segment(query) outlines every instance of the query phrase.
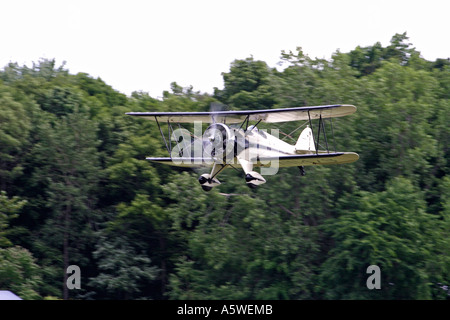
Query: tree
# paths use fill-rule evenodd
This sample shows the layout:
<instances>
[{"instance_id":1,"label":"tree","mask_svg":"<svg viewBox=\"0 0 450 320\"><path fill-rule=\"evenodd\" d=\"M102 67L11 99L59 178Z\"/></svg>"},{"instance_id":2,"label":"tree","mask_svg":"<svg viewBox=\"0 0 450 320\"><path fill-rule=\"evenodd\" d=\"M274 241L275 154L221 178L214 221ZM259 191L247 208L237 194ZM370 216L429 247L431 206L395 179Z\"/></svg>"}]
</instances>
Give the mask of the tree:
<instances>
[{"instance_id":1,"label":"tree","mask_svg":"<svg viewBox=\"0 0 450 320\"><path fill-rule=\"evenodd\" d=\"M265 109L270 108L276 103L270 83L270 79L271 71L265 62L261 61L256 61L251 57L244 60L235 60L231 65L229 73L222 73L224 80L224 90L215 89L215 97L220 101L232 107L239 109Z\"/></svg>"},{"instance_id":2,"label":"tree","mask_svg":"<svg viewBox=\"0 0 450 320\"><path fill-rule=\"evenodd\" d=\"M95 221L95 192L99 177L98 155L96 149L98 143L96 139L96 126L83 115L78 113L73 113L55 121L54 129L47 124L41 143L37 145L35 150L37 161L41 162L41 167L34 172L34 179L38 181L46 181L47 187L47 205L51 213L47 218L43 229L45 234L42 238L46 245L54 248L61 247L63 252L62 258L64 270L70 265L70 261L75 261L77 265L82 265L85 258L77 253L82 253L92 240L92 226ZM69 294L66 286L67 274L64 272L63 291L63 296L66 300Z\"/></svg>"},{"instance_id":3,"label":"tree","mask_svg":"<svg viewBox=\"0 0 450 320\"><path fill-rule=\"evenodd\" d=\"M169 273L171 254L173 250L169 249L176 244L171 242L169 232L170 220L167 214L163 208L159 206L161 199L157 198L156 194L150 195L140 193L129 203L121 203L116 207L117 213L116 217L110 220L107 227L104 231L105 234L111 237L117 234L122 235L123 240L128 242L132 241L133 248L142 252L142 255L150 259L154 265L159 267L158 273L155 275L154 280L160 280L149 283L140 282L140 286L144 294L150 298L162 298L166 290L167 276Z\"/></svg>"},{"instance_id":4,"label":"tree","mask_svg":"<svg viewBox=\"0 0 450 320\"><path fill-rule=\"evenodd\" d=\"M175 272L171 275L169 285L169 295L171 299L288 299L311 298L314 278L314 266L312 262L316 257L318 249L313 240L316 235L314 230L308 226L294 214L284 212L287 208L281 208L263 200L264 196L246 194L245 190L235 190L242 194L225 197L214 190L208 194L208 201L204 201L202 194L196 196L197 192L202 192L200 188L188 192L184 191L184 185L189 183L186 178L178 179L175 185L168 185L166 191L178 195L179 203L175 202L171 207L170 214L173 218L175 230L180 230L184 236L187 247L184 254L180 255L175 266ZM207 206L203 211L201 206Z\"/></svg>"},{"instance_id":5,"label":"tree","mask_svg":"<svg viewBox=\"0 0 450 320\"><path fill-rule=\"evenodd\" d=\"M287 65L283 72L275 73L274 82L274 86L276 93L281 105L285 107L295 107L313 105L316 103L313 99L313 93L318 84L318 73L316 69L312 67L314 63L312 59L307 55L305 55L301 47L297 47L296 52L291 51L288 53L283 51L281 56L282 64Z\"/></svg>"},{"instance_id":6,"label":"tree","mask_svg":"<svg viewBox=\"0 0 450 320\"><path fill-rule=\"evenodd\" d=\"M399 34L395 34L390 41L390 45L384 48L379 41L372 46L364 47L358 46L348 54L350 58L350 66L358 70L360 74L359 76L366 76L373 73L381 66L383 61L391 60L403 66L408 64L412 56L417 61L418 52L414 48L410 48L411 43L406 42L410 39L407 36L406 32Z\"/></svg>"},{"instance_id":7,"label":"tree","mask_svg":"<svg viewBox=\"0 0 450 320\"><path fill-rule=\"evenodd\" d=\"M334 247L329 253L329 257L322 266L321 278L324 297L334 299L426 299L432 297L432 292L437 285L432 283L441 276L431 273L429 269L436 257L435 245L438 243L442 226L437 223L434 217L425 212L425 203L422 192L412 185L410 180L403 178L394 178L387 186L386 191L375 193L361 192L359 198L351 197L346 200L341 199L339 210L342 214L335 220L330 220L325 227L331 233L335 243ZM365 284L367 279L366 268L370 265L378 265L381 270L381 290L368 290Z\"/></svg>"},{"instance_id":8,"label":"tree","mask_svg":"<svg viewBox=\"0 0 450 320\"><path fill-rule=\"evenodd\" d=\"M137 253L124 237L115 237L112 241L103 237L97 246L97 250L94 253L94 258L98 260L100 274L90 279L89 285L95 288L97 292L105 292L103 296L112 299L124 299L143 298L140 294L146 283L155 279L158 273L158 268L150 265L151 261L145 254Z\"/></svg>"},{"instance_id":9,"label":"tree","mask_svg":"<svg viewBox=\"0 0 450 320\"><path fill-rule=\"evenodd\" d=\"M83 107L81 95L72 88L65 87L53 86L47 91L45 96L41 99L40 103L43 110L54 114L58 116L62 116L66 115L70 113L82 111L81 108Z\"/></svg>"},{"instance_id":10,"label":"tree","mask_svg":"<svg viewBox=\"0 0 450 320\"><path fill-rule=\"evenodd\" d=\"M22 200L17 197L8 198L5 191L1 191L0 194L0 288L4 289L8 289L19 295L22 299L37 299L41 298L39 293L42 280L40 267L36 264L32 253L26 249L13 244L6 236L13 231L10 227L10 221L18 216L20 211L27 202L26 200Z\"/></svg>"},{"instance_id":11,"label":"tree","mask_svg":"<svg viewBox=\"0 0 450 320\"><path fill-rule=\"evenodd\" d=\"M368 75L372 73L381 66L381 61L383 60L384 50L380 42L378 42L372 46L366 47L363 48L359 46L353 50L348 54L350 58L350 66L356 69L360 72L360 76L364 76Z\"/></svg>"},{"instance_id":12,"label":"tree","mask_svg":"<svg viewBox=\"0 0 450 320\"><path fill-rule=\"evenodd\" d=\"M21 200L17 197L12 197L14 198L9 199L5 191L0 191L0 247L7 247L12 245L11 241L7 238L8 234L11 230L9 228L11 220L18 217L18 213L21 209L26 203L26 200Z\"/></svg>"},{"instance_id":13,"label":"tree","mask_svg":"<svg viewBox=\"0 0 450 320\"><path fill-rule=\"evenodd\" d=\"M396 59L402 65L406 65L411 55L415 50L410 48L411 44L406 42L409 38L405 32L401 34L396 34L392 37L390 41L390 45L386 49L385 54L383 58L387 60L392 58Z\"/></svg>"},{"instance_id":14,"label":"tree","mask_svg":"<svg viewBox=\"0 0 450 320\"><path fill-rule=\"evenodd\" d=\"M30 120L24 106L19 102L15 101L12 91L0 84L0 190L6 190L10 189L14 179L21 175L23 169L21 161L21 158L28 143L28 134L30 130Z\"/></svg>"},{"instance_id":15,"label":"tree","mask_svg":"<svg viewBox=\"0 0 450 320\"><path fill-rule=\"evenodd\" d=\"M35 262L35 260L32 255L27 249L18 246L15 246L4 249L0 248L0 288L11 290L23 299L40 299L41 297L38 292L42 284L41 271L39 266Z\"/></svg>"},{"instance_id":16,"label":"tree","mask_svg":"<svg viewBox=\"0 0 450 320\"><path fill-rule=\"evenodd\" d=\"M450 295L450 257L447 252L450 252L450 232L449 234L450 226L450 177L446 175L440 182L440 189L442 196L442 210L438 219L439 230L440 234L436 247L436 251L439 252L438 258L431 267L434 274L434 278L437 285L440 290L436 289L433 293L433 298L438 299L449 299Z\"/></svg>"}]
</instances>

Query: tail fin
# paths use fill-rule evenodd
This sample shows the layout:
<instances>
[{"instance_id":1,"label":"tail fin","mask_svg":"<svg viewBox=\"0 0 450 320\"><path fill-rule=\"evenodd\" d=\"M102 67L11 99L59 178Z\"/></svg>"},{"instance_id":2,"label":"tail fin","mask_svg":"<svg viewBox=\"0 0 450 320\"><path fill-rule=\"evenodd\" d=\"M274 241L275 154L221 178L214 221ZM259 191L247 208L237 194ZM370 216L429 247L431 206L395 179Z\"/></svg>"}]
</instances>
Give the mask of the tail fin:
<instances>
[{"instance_id":1,"label":"tail fin","mask_svg":"<svg viewBox=\"0 0 450 320\"><path fill-rule=\"evenodd\" d=\"M314 142L313 133L310 127L308 125L301 133L295 146L295 149L296 153L304 153L315 152L316 150Z\"/></svg>"}]
</instances>

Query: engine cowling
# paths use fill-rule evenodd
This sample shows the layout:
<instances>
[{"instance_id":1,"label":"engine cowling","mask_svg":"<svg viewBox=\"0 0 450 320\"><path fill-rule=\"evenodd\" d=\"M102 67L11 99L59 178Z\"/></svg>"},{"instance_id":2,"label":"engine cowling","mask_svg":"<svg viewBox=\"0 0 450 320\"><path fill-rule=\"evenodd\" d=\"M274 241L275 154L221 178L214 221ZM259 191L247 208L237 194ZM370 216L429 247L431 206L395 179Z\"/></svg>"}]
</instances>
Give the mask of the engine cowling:
<instances>
[{"instance_id":1,"label":"engine cowling","mask_svg":"<svg viewBox=\"0 0 450 320\"><path fill-rule=\"evenodd\" d=\"M205 131L203 135L203 151L204 157L214 158L218 160L220 159L224 161L228 160L230 161L234 158L235 154L234 155L235 136L233 132L227 125L220 123L214 123L208 127Z\"/></svg>"}]
</instances>

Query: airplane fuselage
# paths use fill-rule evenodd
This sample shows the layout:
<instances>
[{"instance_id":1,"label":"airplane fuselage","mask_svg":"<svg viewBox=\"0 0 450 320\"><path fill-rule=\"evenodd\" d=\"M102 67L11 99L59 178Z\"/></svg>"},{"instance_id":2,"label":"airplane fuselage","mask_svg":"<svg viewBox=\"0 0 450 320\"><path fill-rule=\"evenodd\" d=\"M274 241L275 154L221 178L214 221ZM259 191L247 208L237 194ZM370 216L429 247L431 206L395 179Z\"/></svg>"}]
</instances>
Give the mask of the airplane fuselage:
<instances>
[{"instance_id":1,"label":"airplane fuselage","mask_svg":"<svg viewBox=\"0 0 450 320\"><path fill-rule=\"evenodd\" d=\"M262 163L260 167L271 167L273 175L278 169L278 162L275 160L284 156L294 156L300 154L312 154L316 149L308 146L314 146L313 141L305 140L304 136L309 135L307 139L313 139L309 127L305 128L299 139L305 146L305 148L298 144L292 145L278 138L279 130L272 130L270 134L265 130L260 130L255 126L250 126L245 130L241 128L230 127L225 124L220 123L218 124L213 124L204 131L203 138L203 159L209 158L214 162L211 174L203 174L199 180L202 185L205 189L214 187L220 183L216 177L221 170L226 166L231 165L238 165L243 168L247 184L252 187L265 183L266 181L261 174L253 170L254 164L261 161L261 159L272 159L266 163Z\"/></svg>"}]
</instances>

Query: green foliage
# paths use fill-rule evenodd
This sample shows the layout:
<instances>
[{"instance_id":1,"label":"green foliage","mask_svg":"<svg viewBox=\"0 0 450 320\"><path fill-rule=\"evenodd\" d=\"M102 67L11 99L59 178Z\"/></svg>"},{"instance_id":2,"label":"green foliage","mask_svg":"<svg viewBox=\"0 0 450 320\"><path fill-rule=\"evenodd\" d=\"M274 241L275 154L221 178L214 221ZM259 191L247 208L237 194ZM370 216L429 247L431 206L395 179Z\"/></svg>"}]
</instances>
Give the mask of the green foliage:
<instances>
[{"instance_id":1,"label":"green foliage","mask_svg":"<svg viewBox=\"0 0 450 320\"><path fill-rule=\"evenodd\" d=\"M17 197L13 197L12 199L9 199L5 191L1 191L0 194L0 247L5 247L13 244L7 238L8 232L11 232L10 228L9 230L10 220L19 217L18 213L26 203L26 200L21 200Z\"/></svg>"},{"instance_id":2,"label":"green foliage","mask_svg":"<svg viewBox=\"0 0 450 320\"><path fill-rule=\"evenodd\" d=\"M96 250L93 252L94 258L98 259L98 263L100 274L90 280L89 284L105 292L107 298L114 299L129 299L141 297L137 295L141 292L140 283L155 280L158 270L155 266L150 266L151 260L144 254L138 254L127 242L125 238L117 237L111 241L101 238Z\"/></svg>"},{"instance_id":3,"label":"green foliage","mask_svg":"<svg viewBox=\"0 0 450 320\"><path fill-rule=\"evenodd\" d=\"M409 63L412 56L416 56L417 58L418 53L414 48L410 48L411 43L407 43L408 38L405 31L403 34L396 34L391 38L390 45L384 49L379 41L372 46L362 48L359 46L354 50L349 53L350 61L350 66L358 70L360 76L365 76L370 74L382 66L383 61L392 60L401 65L405 65Z\"/></svg>"},{"instance_id":4,"label":"green foliage","mask_svg":"<svg viewBox=\"0 0 450 320\"><path fill-rule=\"evenodd\" d=\"M0 73L0 280L0 288L11 290L23 298L166 299L448 299L450 280L450 192L449 167L450 63L445 59L426 61L402 33L394 35L386 48L378 42L369 47L358 47L348 53L336 52L328 59L312 59L299 47L293 52L282 51L279 71L252 57L233 61L228 71L223 73L224 87L212 95L195 91L192 86L183 87L174 81L159 101L144 92L135 92L128 97L116 91L102 80L84 73L72 74L53 60L41 60L29 67L10 62ZM227 169L219 175L222 185L205 194L197 183L199 173L146 162L145 156L167 156L158 128L154 122L124 116L128 111L205 111L226 105L234 109L261 109L338 103L355 104L359 110L353 115L332 121L335 141L328 141L339 151L355 151L361 156L357 162L348 165L306 168L307 176L301 178L297 168L281 168L277 175L266 177L267 183L254 190L246 188L242 173ZM69 292L63 287L65 267L74 263L82 269L82 289ZM368 265L379 265L381 272L381 290L369 290L366 285ZM296 122L278 125L287 142L295 142L298 134ZM167 134L167 124L160 127Z\"/></svg>"},{"instance_id":5,"label":"green foliage","mask_svg":"<svg viewBox=\"0 0 450 320\"><path fill-rule=\"evenodd\" d=\"M186 191L184 184L192 183L186 179L177 179L177 183L169 190L180 195L179 202L174 204L173 208L185 208L172 213L177 216L175 228L180 228L186 235L188 250L176 263L176 273L170 277L170 298L175 299L286 299L313 298L314 262L320 249L314 241L318 236L316 228L305 224L310 222L307 218L302 219L295 213L285 211L285 207L277 205L263 196L259 197L247 194L225 197L214 192L208 193L208 201L204 201L202 197ZM205 205L207 214L200 215L198 209ZM185 223L177 222L180 218ZM284 200L280 202L288 206Z\"/></svg>"},{"instance_id":6,"label":"green foliage","mask_svg":"<svg viewBox=\"0 0 450 320\"><path fill-rule=\"evenodd\" d=\"M0 249L0 288L10 290L23 299L40 299L41 297L38 292L42 283L39 266L35 262L35 260L32 255L28 250L17 246L4 249Z\"/></svg>"},{"instance_id":7,"label":"green foliage","mask_svg":"<svg viewBox=\"0 0 450 320\"><path fill-rule=\"evenodd\" d=\"M439 240L444 230L434 217L425 212L426 206L420 191L415 188L409 180L404 178L396 178L387 184L386 191L375 193L361 192L359 198L353 198L358 202L349 204L342 201L339 210L343 213L335 220L330 220L325 227L331 233L336 244L330 252L330 257L322 266L322 279L326 297L334 299L361 299L365 298L398 299L427 299L431 298L432 283L436 284L432 270L427 270L430 266L430 262L438 264L439 254L443 254L434 247ZM364 269L375 263L382 269L382 291L370 291L365 288Z\"/></svg>"},{"instance_id":8,"label":"green foliage","mask_svg":"<svg viewBox=\"0 0 450 320\"><path fill-rule=\"evenodd\" d=\"M26 108L19 102L15 100L11 89L5 86L0 83L0 190L5 190L10 183L22 173L23 168L20 164L20 158L23 154L28 143L27 139L30 128L30 120L26 112Z\"/></svg>"},{"instance_id":9,"label":"green foliage","mask_svg":"<svg viewBox=\"0 0 450 320\"><path fill-rule=\"evenodd\" d=\"M228 105L236 109L264 109L271 108L276 102L274 98L273 92L270 82L271 71L265 62L261 61L255 61L253 57L243 60L235 60L231 65L229 73L223 73L225 87L222 91L216 88L215 93L216 98Z\"/></svg>"}]
</instances>

